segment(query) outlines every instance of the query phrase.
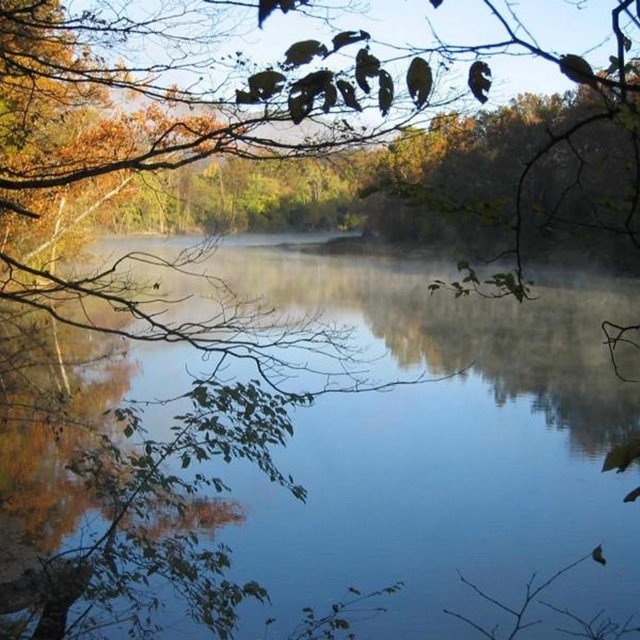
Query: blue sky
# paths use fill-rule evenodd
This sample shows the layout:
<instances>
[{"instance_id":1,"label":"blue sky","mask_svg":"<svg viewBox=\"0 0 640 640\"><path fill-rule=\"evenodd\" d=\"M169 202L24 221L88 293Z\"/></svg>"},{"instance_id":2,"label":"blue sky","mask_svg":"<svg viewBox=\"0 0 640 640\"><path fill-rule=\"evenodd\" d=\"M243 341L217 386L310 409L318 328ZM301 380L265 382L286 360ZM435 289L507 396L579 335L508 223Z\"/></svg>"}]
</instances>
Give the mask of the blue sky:
<instances>
[{"instance_id":1,"label":"blue sky","mask_svg":"<svg viewBox=\"0 0 640 640\"><path fill-rule=\"evenodd\" d=\"M364 29L373 35L373 53L382 58L389 52L381 43L430 47L433 41L431 27L446 41L457 44L477 44L504 39L504 31L481 0L445 0L437 10L426 0L369 0L369 9L362 13L346 14L337 22L340 29ZM542 48L557 54L571 53L585 56L595 69L609 65L608 58L615 53L615 43L611 37L611 10L617 3L612 0L521 0L510 4L525 26ZM494 84L487 107L496 106L523 92L549 93L566 91L576 86L549 63L524 57L497 56L487 60L493 71ZM332 32L322 23L289 13L285 16L277 11L266 21L262 31L254 30L242 40L245 51L253 52L254 57L265 62L279 60L290 43L312 38L330 42ZM464 85L467 65L445 78L446 83ZM495 0L495 6L505 8L503 0ZM628 34L632 40L635 34L630 28Z\"/></svg>"}]
</instances>

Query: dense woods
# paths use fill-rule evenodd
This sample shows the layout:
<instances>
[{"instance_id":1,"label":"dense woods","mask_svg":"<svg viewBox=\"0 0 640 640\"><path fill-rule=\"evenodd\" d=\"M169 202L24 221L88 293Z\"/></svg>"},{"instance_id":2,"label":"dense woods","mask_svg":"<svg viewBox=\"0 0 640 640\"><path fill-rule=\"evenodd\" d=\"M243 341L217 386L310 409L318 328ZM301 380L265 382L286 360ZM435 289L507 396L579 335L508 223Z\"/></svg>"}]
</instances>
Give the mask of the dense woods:
<instances>
[{"instance_id":1,"label":"dense woods","mask_svg":"<svg viewBox=\"0 0 640 640\"><path fill-rule=\"evenodd\" d=\"M524 211L521 241L522 255L535 262L557 259L561 261L631 269L633 260L625 258L633 246L626 224L625 206L635 169L624 160L633 155L634 144L626 118L605 118L545 151L562 133L601 113L603 95L588 86L565 94L546 96L527 94L516 97L507 106L470 115L447 111L434 116L428 128L407 127L386 144L343 152L328 159L272 160L255 161L237 158L209 162L208 166L184 168L152 183L140 184L125 206L110 207L112 213L101 218L101 224L114 232L137 231L176 232L194 230L229 232L322 229L359 229L386 242L411 244L459 258L494 257L511 248L516 200ZM526 169L519 193L517 184Z\"/></svg>"},{"instance_id":2,"label":"dense woods","mask_svg":"<svg viewBox=\"0 0 640 640\"><path fill-rule=\"evenodd\" d=\"M496 294L528 299L523 263L559 259L569 263L634 269L632 249L640 247L635 219L640 205L640 150L637 109L638 64L616 18L632 4L624 0L614 8L612 37L618 47L610 68L595 72L580 56L552 54L521 38L510 2L499 12L490 0L481 1L507 33L500 50L521 49L552 64L577 86L562 96L521 95L499 108L456 108L453 99L466 93L485 106L492 86L490 65L481 58L498 45L451 48L445 43L380 54L381 42L360 28L293 43L264 68L240 51L218 55L217 45L246 31L237 9L250 9L253 25L265 26L274 15L299 9L331 26L324 7L308 0L259 0L257 5L221 0L115 3L97 1L67 6L57 0L9 0L0 6L0 521L7 533L0 583L0 636L60 640L70 634L91 636L114 624L131 637L149 637L163 628L154 618L163 585L180 594L190 618L224 640L232 636L243 600L268 601L267 590L252 580L229 580L230 550L211 538L218 527L244 521L241 507L219 496L229 489L210 461L228 464L241 458L301 502L307 491L272 458L272 448L285 446L293 432L292 413L326 394L389 388L397 381L373 381L347 326L324 324L316 314L295 319L256 298L242 299L223 278L193 270L210 257L217 234L250 231L361 230L365 239L428 249L467 264L469 286L480 284L464 259L509 257ZM384 341L403 366L429 360L433 371L448 377L465 366L468 332L457 331L453 345L440 337L469 318L450 303L468 292L460 284L439 315L427 316L428 282L403 293L395 307L414 306L414 314L396 319L395 308L377 309L369 293L387 285L381 279L360 291L352 283L314 292L329 301L344 288L368 305L372 335ZM575 410L561 379L503 382L498 351L490 352L481 373L492 379L498 404L524 390L541 396L539 406L551 423L581 418L586 449L596 451L633 432L634 412L622 412L602 439L591 438L585 399ZM170 389L170 398L123 401L137 368L126 352L129 345L191 348L206 370L189 374L188 389ZM103 233L205 234L203 244L167 258L133 250L124 256L89 263L82 251ZM320 624L312 615L300 636L333 638L350 627L336 604ZM606 338L615 372L624 373L614 351L620 341L636 349L634 320L624 300L625 326L610 325ZM179 407L158 434L144 422L145 409L174 403ZM469 81L463 91L440 91L439 81L458 59ZM575 318L580 298L561 293L573 303L562 313L570 330L563 337L590 335ZM505 348L521 348L509 324L500 328ZM530 371L547 354L543 347L523 357ZM615 384L591 386L606 399L616 396ZM300 391L299 379L308 373L317 387ZM143 283L134 274L141 265L153 275ZM557 405L548 401L547 389L556 389ZM444 0L431 0L427 9L436 11ZM392 57L404 67L392 75Z\"/></svg>"}]
</instances>

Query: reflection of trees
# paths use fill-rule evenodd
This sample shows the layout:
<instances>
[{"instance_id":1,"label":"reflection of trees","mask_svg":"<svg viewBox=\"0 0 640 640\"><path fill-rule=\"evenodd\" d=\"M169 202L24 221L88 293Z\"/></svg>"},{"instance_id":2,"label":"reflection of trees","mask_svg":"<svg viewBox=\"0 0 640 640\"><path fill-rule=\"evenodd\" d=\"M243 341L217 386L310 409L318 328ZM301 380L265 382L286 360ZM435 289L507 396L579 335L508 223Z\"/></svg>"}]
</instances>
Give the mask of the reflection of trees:
<instances>
[{"instance_id":1,"label":"reflection of trees","mask_svg":"<svg viewBox=\"0 0 640 640\"><path fill-rule=\"evenodd\" d=\"M77 450L94 446L99 432L112 428L103 411L119 402L128 388L133 366L116 350L116 342L92 340L87 336L77 336L67 327L54 327L51 319L41 314L30 313L17 316L14 309L2 312L0 347L0 431L3 445L0 451L2 475L0 483L0 500L5 516L18 520L23 535L40 551L49 552L57 548L63 536L72 531L78 518L91 502L83 485L74 480L65 465Z\"/></svg>"},{"instance_id":2,"label":"reflection of trees","mask_svg":"<svg viewBox=\"0 0 640 640\"><path fill-rule=\"evenodd\" d=\"M539 299L522 305L512 300L486 300L478 297L460 298L441 292L429 296L427 284L441 273L426 272L428 265L344 260L254 252L242 258L243 270L234 269L238 256L223 250L216 259L222 273L240 290L249 294L261 291L270 304L361 308L374 335L382 339L401 366L427 365L433 373L448 374L470 365L490 384L497 404L501 405L519 395L533 396L532 410L544 412L548 426L570 429L573 445L592 455L602 453L610 444L627 438L636 427L640 413L640 399L635 385L623 382L615 377L600 329L601 320L608 315L632 320L635 307L633 283L594 278L579 285L552 285L536 288ZM623 370L628 377L640 379L629 363Z\"/></svg>"},{"instance_id":3,"label":"reflection of trees","mask_svg":"<svg viewBox=\"0 0 640 640\"><path fill-rule=\"evenodd\" d=\"M99 447L103 433L118 439L119 428L108 410L118 405L129 388L130 378L136 367L122 350L120 338L103 335L96 338L65 325L56 327L50 317L39 313L15 314L15 310L0 309L0 511L0 528L6 535L0 557L0 581L16 572L16 566L35 561L33 552L50 554L59 548L63 538L74 531L83 513L90 508L101 508L103 503L66 467L78 454ZM240 523L244 517L235 503L218 500L194 500L185 504L185 510L179 514L165 512L159 504L150 533L159 538L168 530L177 526L212 531L229 523ZM104 323L116 321L105 318Z\"/></svg>"}]
</instances>

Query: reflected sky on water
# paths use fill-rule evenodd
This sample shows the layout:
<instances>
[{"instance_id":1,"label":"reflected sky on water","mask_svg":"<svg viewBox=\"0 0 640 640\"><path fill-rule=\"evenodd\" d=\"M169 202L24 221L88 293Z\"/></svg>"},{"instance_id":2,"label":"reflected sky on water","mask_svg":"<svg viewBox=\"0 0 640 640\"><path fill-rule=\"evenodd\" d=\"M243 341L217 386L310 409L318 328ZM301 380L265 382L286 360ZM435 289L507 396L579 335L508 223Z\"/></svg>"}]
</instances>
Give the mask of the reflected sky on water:
<instances>
[{"instance_id":1,"label":"reflected sky on water","mask_svg":"<svg viewBox=\"0 0 640 640\"><path fill-rule=\"evenodd\" d=\"M538 287L539 300L521 306L511 300L456 299L443 292L430 296L426 287L433 278L455 276L451 265L317 256L276 248L222 247L205 267L242 294L301 314L323 309L325 319L355 326L355 344L366 349L375 380L410 379L426 370L431 377L453 377L381 393L327 395L295 415L296 434L286 449L275 453L278 464L309 490L308 504L303 505L248 466L239 464L224 469L224 476L246 513L246 523L221 530L217 538L234 548L233 578L259 581L270 591L273 607L250 606L243 610L239 638L286 637L307 605L324 612L352 586L366 591L405 581L402 593L377 602L390 610L382 616L363 612L355 632L368 638L471 638L476 633L441 610L452 609L491 627L506 620L459 582L458 571L509 605L518 605L533 571L545 577L602 543L609 564L585 563L559 581L543 599L588 618L601 609L621 622L636 611L638 594L637 505L622 503L623 496L638 484L638 472L601 474L602 461L609 447L635 433L640 411L638 388L614 378L599 326L604 317L624 321L637 317L636 283L595 278ZM131 350L142 371L132 382L129 397L140 399L173 396L189 384L190 374L207 371L209 365L184 347L137 345ZM149 409L149 428L166 429L175 410ZM177 610L166 614L172 626L165 637L188 631L198 638ZM539 637L560 625L548 611L537 607L532 615L550 621L528 637ZM173 252L184 240L144 240L146 250ZM210 301L194 301L179 312L205 316ZM187 284L164 275L162 291L181 291ZM121 251L126 243L113 239L107 246ZM271 616L278 621L266 631L262 623ZM633 372L633 361L623 365Z\"/></svg>"}]
</instances>

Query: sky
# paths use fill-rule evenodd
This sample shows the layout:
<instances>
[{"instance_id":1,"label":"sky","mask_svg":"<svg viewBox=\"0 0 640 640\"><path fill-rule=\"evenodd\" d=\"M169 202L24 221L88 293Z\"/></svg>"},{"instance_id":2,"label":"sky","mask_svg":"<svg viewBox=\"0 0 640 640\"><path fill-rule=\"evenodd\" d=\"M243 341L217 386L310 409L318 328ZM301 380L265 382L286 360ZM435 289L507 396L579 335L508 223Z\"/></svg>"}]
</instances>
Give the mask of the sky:
<instances>
[{"instance_id":1,"label":"sky","mask_svg":"<svg viewBox=\"0 0 640 640\"><path fill-rule=\"evenodd\" d=\"M445 0L437 10L427 0L371 0L362 4L363 12L343 15L337 22L338 28L346 30L364 29L372 35L372 52L382 58L393 53L384 44L418 47L431 47L434 29L443 41L455 44L478 44L504 39L505 33L482 0ZM584 56L595 69L609 66L609 56L615 54L615 42L611 35L611 9L617 4L616 0L521 0L511 2L512 9L541 48L556 54L574 54ZM487 107L497 106L523 92L546 93L563 92L576 86L551 63L524 57L497 56L484 58L492 68L494 82ZM293 42L314 38L330 44L332 31L319 21L277 11L266 20L262 30L254 29L239 42L254 58L268 63L281 59L288 46ZM465 85L467 64L457 72L449 73L444 83ZM495 0L495 6L505 8L503 0ZM632 40L636 34L630 26L627 33ZM339 0L325 0L324 4L337 4Z\"/></svg>"}]
</instances>

